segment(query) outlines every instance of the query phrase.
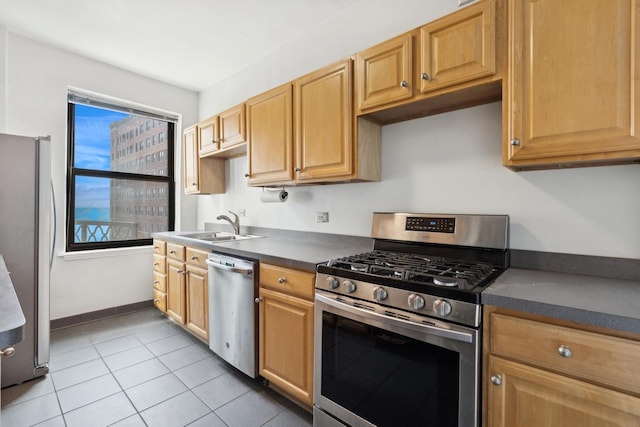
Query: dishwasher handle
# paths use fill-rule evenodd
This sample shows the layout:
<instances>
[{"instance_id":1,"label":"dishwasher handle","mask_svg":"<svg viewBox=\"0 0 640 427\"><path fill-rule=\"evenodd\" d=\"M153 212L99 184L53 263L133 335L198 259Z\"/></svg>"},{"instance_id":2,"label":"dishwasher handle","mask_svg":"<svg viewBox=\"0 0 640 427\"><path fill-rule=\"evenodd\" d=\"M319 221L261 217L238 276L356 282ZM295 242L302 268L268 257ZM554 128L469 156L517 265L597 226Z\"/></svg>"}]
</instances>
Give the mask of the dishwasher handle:
<instances>
[{"instance_id":1,"label":"dishwasher handle","mask_svg":"<svg viewBox=\"0 0 640 427\"><path fill-rule=\"evenodd\" d=\"M205 263L209 266L215 268L242 274L246 275L250 275L253 274L253 269L240 268L238 267L225 265L213 262L206 258Z\"/></svg>"}]
</instances>

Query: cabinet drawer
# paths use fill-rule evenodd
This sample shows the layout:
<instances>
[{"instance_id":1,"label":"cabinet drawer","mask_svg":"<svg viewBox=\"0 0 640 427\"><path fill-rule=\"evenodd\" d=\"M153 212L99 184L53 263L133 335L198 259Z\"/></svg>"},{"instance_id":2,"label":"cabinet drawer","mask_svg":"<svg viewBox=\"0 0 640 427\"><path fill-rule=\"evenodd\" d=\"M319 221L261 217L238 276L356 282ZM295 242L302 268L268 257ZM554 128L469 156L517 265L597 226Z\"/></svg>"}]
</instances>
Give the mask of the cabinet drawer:
<instances>
[{"instance_id":1,"label":"cabinet drawer","mask_svg":"<svg viewBox=\"0 0 640 427\"><path fill-rule=\"evenodd\" d=\"M166 294L157 290L158 289L154 289L153 294L154 302L154 306L160 310L164 312L166 312Z\"/></svg>"},{"instance_id":2,"label":"cabinet drawer","mask_svg":"<svg viewBox=\"0 0 640 427\"><path fill-rule=\"evenodd\" d=\"M260 263L260 286L311 300L314 300L314 294L315 274L273 265Z\"/></svg>"},{"instance_id":3,"label":"cabinet drawer","mask_svg":"<svg viewBox=\"0 0 640 427\"><path fill-rule=\"evenodd\" d=\"M161 255L153 254L153 269L155 272L162 273L162 274L166 273L166 260L165 256Z\"/></svg>"},{"instance_id":4,"label":"cabinet drawer","mask_svg":"<svg viewBox=\"0 0 640 427\"><path fill-rule=\"evenodd\" d=\"M186 263L192 265L197 266L202 268L207 269L207 266L205 262L208 256L208 252L187 247L186 250Z\"/></svg>"},{"instance_id":5,"label":"cabinet drawer","mask_svg":"<svg viewBox=\"0 0 640 427\"><path fill-rule=\"evenodd\" d=\"M161 292L166 293L166 274L163 274L156 271L154 271L153 276L153 283L154 289L155 289Z\"/></svg>"},{"instance_id":6,"label":"cabinet drawer","mask_svg":"<svg viewBox=\"0 0 640 427\"><path fill-rule=\"evenodd\" d=\"M181 245L167 242L167 246L166 250L167 252L167 256L177 260L184 261L185 261L185 247Z\"/></svg>"},{"instance_id":7,"label":"cabinet drawer","mask_svg":"<svg viewBox=\"0 0 640 427\"><path fill-rule=\"evenodd\" d=\"M153 253L155 254L162 255L166 255L166 242L161 240L155 239L153 241Z\"/></svg>"},{"instance_id":8,"label":"cabinet drawer","mask_svg":"<svg viewBox=\"0 0 640 427\"><path fill-rule=\"evenodd\" d=\"M640 342L577 329L492 313L491 318L491 353L549 369L555 371L635 393L640 393L640 365L637 358L640 353Z\"/></svg>"}]
</instances>

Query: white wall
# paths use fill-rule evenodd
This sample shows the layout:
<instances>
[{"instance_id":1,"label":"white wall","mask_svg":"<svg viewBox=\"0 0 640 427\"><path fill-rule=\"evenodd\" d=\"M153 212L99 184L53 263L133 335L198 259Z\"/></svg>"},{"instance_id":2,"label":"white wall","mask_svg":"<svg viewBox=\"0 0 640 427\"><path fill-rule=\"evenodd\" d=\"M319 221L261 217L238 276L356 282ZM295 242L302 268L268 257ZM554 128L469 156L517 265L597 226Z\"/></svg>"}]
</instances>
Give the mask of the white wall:
<instances>
[{"instance_id":1,"label":"white wall","mask_svg":"<svg viewBox=\"0 0 640 427\"><path fill-rule=\"evenodd\" d=\"M31 136L52 135L52 180L57 197L57 220L58 228L55 252L59 255L64 249L64 237L66 186L65 182L66 166L67 89L71 86L182 114L183 123L193 123L197 118L198 94L172 86L35 42L8 32L6 66L7 77L6 92L0 101L0 105L6 105L6 124L2 132ZM103 256L70 260L58 255L54 259L51 275L51 318L55 319L92 311L151 299L151 247L130 252L115 251L108 257ZM195 228L194 199L183 196L180 191L178 206L182 206L184 214L178 216L178 227ZM177 182L177 189L181 188L181 182ZM0 47L0 58L3 51Z\"/></svg>"},{"instance_id":2,"label":"white wall","mask_svg":"<svg viewBox=\"0 0 640 427\"><path fill-rule=\"evenodd\" d=\"M486 105L383 127L382 182L291 188L289 200L284 204L260 204L259 199L260 188L246 188L246 157L227 161L227 190L225 195L198 196L198 226L214 221L217 215L228 210L246 210L246 217L240 221L246 225L369 236L372 211L397 211L451 213L497 213L510 215L511 227L510 247L518 249L640 259L640 169L637 165L512 173L501 165L501 114L500 103ZM274 52L251 67L201 93L199 116L205 118L258 93L431 20L455 8L455 0L443 2L426 2L431 8L423 16L413 13L399 13L378 2L364 2L354 7L352 18L365 15L366 19L340 19L328 24L323 36L306 38ZM314 214L319 210L330 212L330 223L317 225ZM388 23L378 32L378 23Z\"/></svg>"}]
</instances>

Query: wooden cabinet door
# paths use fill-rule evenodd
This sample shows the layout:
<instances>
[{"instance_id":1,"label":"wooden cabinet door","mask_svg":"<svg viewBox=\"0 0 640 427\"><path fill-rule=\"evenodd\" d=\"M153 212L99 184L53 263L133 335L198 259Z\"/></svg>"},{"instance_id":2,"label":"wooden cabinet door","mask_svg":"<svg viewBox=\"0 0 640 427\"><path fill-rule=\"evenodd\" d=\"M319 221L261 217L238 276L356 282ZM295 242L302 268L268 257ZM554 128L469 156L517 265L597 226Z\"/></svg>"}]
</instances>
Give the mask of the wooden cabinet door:
<instances>
[{"instance_id":1,"label":"wooden cabinet door","mask_svg":"<svg viewBox=\"0 0 640 427\"><path fill-rule=\"evenodd\" d=\"M314 303L266 289L260 288L259 294L261 299L259 311L259 373L265 378L308 405L313 405L313 325Z\"/></svg>"},{"instance_id":2,"label":"wooden cabinet door","mask_svg":"<svg viewBox=\"0 0 640 427\"><path fill-rule=\"evenodd\" d=\"M199 192L199 154L197 138L197 126L193 126L186 129L183 134L184 156L184 180L183 185L185 193L190 194Z\"/></svg>"},{"instance_id":3,"label":"wooden cabinet door","mask_svg":"<svg viewBox=\"0 0 640 427\"><path fill-rule=\"evenodd\" d=\"M554 167L560 165L610 163L627 161L640 158L640 140L637 135L640 124L640 107L637 83L640 79L640 41L638 35L640 11L636 0L510 0L508 23L508 68L503 95L503 121L506 125L503 146L503 163L512 167Z\"/></svg>"},{"instance_id":4,"label":"wooden cabinet door","mask_svg":"<svg viewBox=\"0 0 640 427\"><path fill-rule=\"evenodd\" d=\"M198 124L198 138L199 156L210 154L220 149L219 138L219 123L218 116L215 116L203 121Z\"/></svg>"},{"instance_id":5,"label":"wooden cabinet door","mask_svg":"<svg viewBox=\"0 0 640 427\"><path fill-rule=\"evenodd\" d=\"M348 176L353 173L352 90L352 60L347 60L319 70L295 81L295 115L296 179L302 181L311 181L326 178Z\"/></svg>"},{"instance_id":6,"label":"wooden cabinet door","mask_svg":"<svg viewBox=\"0 0 640 427\"><path fill-rule=\"evenodd\" d=\"M640 398L624 394L587 383L496 357L489 356L489 380L501 383L490 382L488 386L488 413L489 427L508 427L512 426L525 427L554 426L608 427L640 426Z\"/></svg>"},{"instance_id":7,"label":"wooden cabinet door","mask_svg":"<svg viewBox=\"0 0 640 427\"><path fill-rule=\"evenodd\" d=\"M208 312L208 271L204 269L187 264L186 297L186 327L205 341L208 342L208 331L209 327Z\"/></svg>"},{"instance_id":8,"label":"wooden cabinet door","mask_svg":"<svg viewBox=\"0 0 640 427\"><path fill-rule=\"evenodd\" d=\"M293 178L293 160L292 95L292 84L285 84L248 100L246 104L248 149L248 185L257 185L284 182L290 182Z\"/></svg>"},{"instance_id":9,"label":"wooden cabinet door","mask_svg":"<svg viewBox=\"0 0 640 427\"><path fill-rule=\"evenodd\" d=\"M244 142L246 141L245 104L241 104L219 114L220 145L222 150Z\"/></svg>"},{"instance_id":10,"label":"wooden cabinet door","mask_svg":"<svg viewBox=\"0 0 640 427\"><path fill-rule=\"evenodd\" d=\"M184 262L177 261L172 259L167 259L167 298L166 307L167 313L178 322L185 325L185 299L186 271Z\"/></svg>"},{"instance_id":11,"label":"wooden cabinet door","mask_svg":"<svg viewBox=\"0 0 640 427\"><path fill-rule=\"evenodd\" d=\"M392 102L407 99L413 97L413 43L414 33L408 33L392 39L358 53L356 57L356 75L358 102L358 107L360 111L383 105Z\"/></svg>"},{"instance_id":12,"label":"wooden cabinet door","mask_svg":"<svg viewBox=\"0 0 640 427\"><path fill-rule=\"evenodd\" d=\"M456 12L426 25L420 29L420 66L419 73L420 89L423 93L465 82L496 73L496 29L495 12L496 6L494 0L484 0Z\"/></svg>"}]
</instances>

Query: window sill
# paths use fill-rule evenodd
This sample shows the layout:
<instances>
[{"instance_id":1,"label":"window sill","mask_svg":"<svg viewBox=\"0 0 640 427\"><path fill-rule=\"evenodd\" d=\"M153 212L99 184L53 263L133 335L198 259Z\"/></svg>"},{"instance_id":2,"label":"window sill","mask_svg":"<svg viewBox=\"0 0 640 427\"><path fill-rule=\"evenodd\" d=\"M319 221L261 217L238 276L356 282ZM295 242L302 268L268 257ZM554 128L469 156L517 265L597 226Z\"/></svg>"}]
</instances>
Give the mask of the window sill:
<instances>
[{"instance_id":1,"label":"window sill","mask_svg":"<svg viewBox=\"0 0 640 427\"><path fill-rule=\"evenodd\" d=\"M93 259L118 256L128 256L134 254L143 254L152 253L153 249L153 245L144 245L146 246L141 246L121 248L91 250L68 252L62 251L57 253L57 256L63 258L67 261L71 261L89 259Z\"/></svg>"}]
</instances>

